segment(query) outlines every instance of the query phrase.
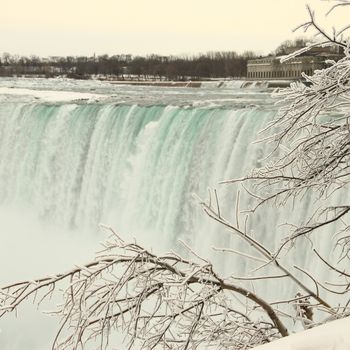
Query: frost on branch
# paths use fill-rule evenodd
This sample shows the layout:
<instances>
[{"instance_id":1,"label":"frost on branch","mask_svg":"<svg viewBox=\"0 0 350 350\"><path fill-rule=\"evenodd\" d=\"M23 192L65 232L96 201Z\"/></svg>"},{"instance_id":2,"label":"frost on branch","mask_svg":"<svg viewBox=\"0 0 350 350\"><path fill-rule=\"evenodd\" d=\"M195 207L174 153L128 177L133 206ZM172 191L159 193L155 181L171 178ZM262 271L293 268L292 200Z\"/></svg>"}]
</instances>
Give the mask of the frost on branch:
<instances>
[{"instance_id":1,"label":"frost on branch","mask_svg":"<svg viewBox=\"0 0 350 350\"><path fill-rule=\"evenodd\" d=\"M223 183L241 183L254 204L249 210L252 214L261 207L270 204L280 207L288 204L290 209L304 200L308 201L312 210L306 218L296 223L289 223L289 228L279 246L271 255L270 264L278 264L280 269L284 257L290 252L290 247L301 247L296 245L297 240L302 239L312 248L306 254L311 255L326 268L330 270L330 278L336 282L317 280L308 270L311 266L301 267L294 266L290 271L290 278L294 276L295 270L301 271L313 286L312 291L314 300L322 293L328 300L336 298L338 306L331 308L335 313L331 318L349 315L350 272L348 266L350 255L350 204L349 199L350 171L350 40L345 35L350 26L328 33L317 24L314 12L309 9L310 20L300 27L306 30L314 29L321 40L285 58L285 60L307 51L314 46L337 46L344 56L337 61L327 60L327 68L317 71L311 76L303 74L304 82L295 82L288 88L276 93L278 100L279 111L276 117L262 132L262 142L271 143L273 150L263 167L254 169L246 177L224 181ZM327 241L328 251L317 251L314 245L315 235L320 235L319 240ZM300 312L300 305L296 305L299 309L298 314L304 317L303 323L309 327L311 310L307 304L307 311ZM336 1L334 8L350 5L350 1ZM216 220L225 224L217 210L214 216ZM335 262L331 262L327 259L333 254L338 256ZM233 228L234 224L225 223Z\"/></svg>"},{"instance_id":2,"label":"frost on branch","mask_svg":"<svg viewBox=\"0 0 350 350\"><path fill-rule=\"evenodd\" d=\"M316 72L312 77L303 76L311 85L306 85L298 82L292 84L290 88L278 93L281 98L279 114L267 129L277 131L266 139L273 143L278 156L272 159L265 167L253 170L244 181L253 181L261 199L257 205L257 208L266 202L271 201L279 205L285 205L288 201L303 198L310 192L317 196L322 206L317 207L309 219L294 230L290 237L291 240L346 218L350 208L350 204L345 196L341 201L334 201L340 190L346 191L349 185L350 177L350 104L350 54L347 48L344 58L337 62L332 62L328 68ZM342 236L338 243L343 243L344 254L348 254L348 241ZM347 231L349 226L346 221L342 221L342 229Z\"/></svg>"},{"instance_id":3,"label":"frost on branch","mask_svg":"<svg viewBox=\"0 0 350 350\"><path fill-rule=\"evenodd\" d=\"M182 349L204 345L208 347L212 345L219 349L246 349L262 343L268 342L286 332L277 316L271 307L249 290L218 277L210 263L202 261L197 263L188 261L174 254L156 256L136 244L127 244L115 232L105 244L105 249L98 254L95 261L83 266L78 266L65 273L33 281L26 281L3 287L0 291L0 317L13 310L25 300L38 294L37 299L41 300L50 297L60 284L65 288L63 295L64 300L55 313L61 317L61 323L52 349L83 349L86 344L98 340L100 349L106 348L116 335L115 330L127 333L128 346L145 349L161 348ZM270 319L257 321L250 318L250 313L258 309L269 313ZM236 304L239 297L245 299L244 308Z\"/></svg>"},{"instance_id":4,"label":"frost on branch","mask_svg":"<svg viewBox=\"0 0 350 350\"><path fill-rule=\"evenodd\" d=\"M347 220L350 206L347 196L340 197L339 192L348 191L350 179L350 55L349 40L343 36L347 28L329 34L322 30L315 20L315 14L309 9L310 21L300 26L306 29L314 28L323 41L311 46L322 46L337 45L345 56L338 61L327 61L328 67L317 71L311 76L303 74L305 83L299 82L292 83L290 87L277 93L279 110L277 116L265 130L269 134L262 140L273 144L274 150L265 166L261 168L254 169L244 178L239 180L249 187L248 183L252 185L249 191L258 201L252 212L269 201L283 207L288 201L292 203L303 199L311 193L316 206L314 211L306 221L293 228L288 238L280 248L299 237L315 232L322 227L328 229L330 225L337 223L338 236L334 243L341 248L342 258L349 255L349 239L347 233L350 227ZM349 5L348 1L337 2L335 7ZM294 53L293 57L309 49L307 47L298 52ZM230 180L225 183L236 182L238 180Z\"/></svg>"}]
</instances>

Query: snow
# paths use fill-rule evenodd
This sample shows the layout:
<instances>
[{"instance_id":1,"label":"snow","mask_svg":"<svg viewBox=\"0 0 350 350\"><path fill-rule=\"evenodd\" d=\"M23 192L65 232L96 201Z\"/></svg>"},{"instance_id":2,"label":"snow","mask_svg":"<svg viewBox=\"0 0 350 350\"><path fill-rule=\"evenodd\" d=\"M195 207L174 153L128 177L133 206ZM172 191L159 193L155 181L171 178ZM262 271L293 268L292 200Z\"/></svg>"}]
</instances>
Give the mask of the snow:
<instances>
[{"instance_id":1,"label":"snow","mask_svg":"<svg viewBox=\"0 0 350 350\"><path fill-rule=\"evenodd\" d=\"M271 343L256 347L254 350L346 350L350 349L350 317L334 321L328 323L305 331L291 335L288 337L280 339Z\"/></svg>"},{"instance_id":2,"label":"snow","mask_svg":"<svg viewBox=\"0 0 350 350\"><path fill-rule=\"evenodd\" d=\"M27 96L31 96L38 99L49 102L64 102L76 100L99 100L104 95L79 92L67 91L34 90L25 88L18 88L0 87L0 95L6 95Z\"/></svg>"}]
</instances>

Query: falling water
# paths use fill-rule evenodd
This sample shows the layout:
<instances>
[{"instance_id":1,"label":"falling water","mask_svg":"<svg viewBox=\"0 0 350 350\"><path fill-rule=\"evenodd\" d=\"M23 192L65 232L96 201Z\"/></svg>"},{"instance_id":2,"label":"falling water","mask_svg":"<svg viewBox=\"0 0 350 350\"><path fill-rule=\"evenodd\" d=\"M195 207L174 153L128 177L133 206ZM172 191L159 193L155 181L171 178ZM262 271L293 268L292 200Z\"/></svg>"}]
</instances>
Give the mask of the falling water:
<instances>
[{"instance_id":1,"label":"falling water","mask_svg":"<svg viewBox=\"0 0 350 350\"><path fill-rule=\"evenodd\" d=\"M8 96L0 102L0 216L2 220L1 237L5 251L0 261L4 269L2 281L38 277L42 273L53 273L89 257L97 240L104 239L98 232L98 224L102 222L111 226L128 239L134 237L141 243L157 251L178 249L178 239L183 240L205 256L220 264L220 259L210 249L211 245L222 246L240 244L203 214L193 193L205 199L209 187L217 187L224 216L234 220L235 189L229 186L218 185L219 181L244 175L249 169L258 166L268 151L263 144L253 144L257 134L276 113L266 92L224 91L219 93L204 89L197 92L164 88L152 91L138 88L117 87L110 91L104 86L97 85L96 89L104 99L84 101L49 102L26 97L20 99ZM25 343L28 350L44 348L47 340L40 340L40 328L46 321L37 321L37 315L32 315L20 326L19 320L6 321L0 334L0 349L21 349ZM257 213L254 220L258 223L258 234L266 238L271 246L275 246L275 229L280 215L279 211L273 210L268 213ZM241 263L236 266L225 266L222 271L244 273L247 267ZM17 327L25 328L36 323L39 331L25 331L13 341ZM241 201L242 207L249 206L249 199ZM292 215L300 218L300 209Z\"/></svg>"},{"instance_id":2,"label":"falling water","mask_svg":"<svg viewBox=\"0 0 350 350\"><path fill-rule=\"evenodd\" d=\"M254 165L262 149L251 144L257 132L272 117L273 112L256 109L194 108L185 108L174 106L150 106L103 104L73 104L51 105L41 103L27 104L5 104L0 107L0 205L28 209L44 220L66 229L95 230L100 222L108 223L123 232L132 232L142 239L143 235L147 235L146 240L160 239L166 243L185 237L190 241L195 240L201 220L194 213L192 194L206 195L207 187L216 185L219 181L240 174Z\"/></svg>"}]
</instances>

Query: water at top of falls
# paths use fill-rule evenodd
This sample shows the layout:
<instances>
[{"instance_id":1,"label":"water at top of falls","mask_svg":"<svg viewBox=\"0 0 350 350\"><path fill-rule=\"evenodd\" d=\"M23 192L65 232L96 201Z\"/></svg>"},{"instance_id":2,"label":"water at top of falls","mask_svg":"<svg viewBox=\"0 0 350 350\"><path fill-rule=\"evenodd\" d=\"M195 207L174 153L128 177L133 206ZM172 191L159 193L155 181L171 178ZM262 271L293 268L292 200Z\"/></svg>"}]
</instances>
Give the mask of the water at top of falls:
<instances>
[{"instance_id":1,"label":"water at top of falls","mask_svg":"<svg viewBox=\"0 0 350 350\"><path fill-rule=\"evenodd\" d=\"M158 105L174 105L186 107L199 107L203 106L212 107L217 107L240 108L271 105L274 101L271 98L271 91L263 88L249 89L240 89L239 86L242 85L242 81L232 83L226 82L222 88L217 88L215 83L203 84L202 88L159 87L153 86L139 86L122 84L122 85L93 80L83 80L79 81L71 79L45 79L7 78L0 78L0 101L19 100L30 102L31 101L68 102L69 100L79 102L98 102L105 103L109 101L121 104Z\"/></svg>"}]
</instances>

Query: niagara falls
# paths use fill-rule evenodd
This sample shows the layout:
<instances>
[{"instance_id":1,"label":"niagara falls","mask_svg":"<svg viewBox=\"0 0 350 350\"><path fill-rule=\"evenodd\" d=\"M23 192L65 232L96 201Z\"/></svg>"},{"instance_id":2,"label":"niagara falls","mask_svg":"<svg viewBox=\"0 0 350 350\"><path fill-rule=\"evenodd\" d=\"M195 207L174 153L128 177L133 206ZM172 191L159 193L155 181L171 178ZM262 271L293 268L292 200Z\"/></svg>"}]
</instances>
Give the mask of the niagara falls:
<instances>
[{"instance_id":1,"label":"niagara falls","mask_svg":"<svg viewBox=\"0 0 350 350\"><path fill-rule=\"evenodd\" d=\"M350 209L349 198L350 170L350 28L346 14L350 9L350 0L289 0L186 1L165 4L159 0L122 2L102 0L98 3L64 0L54 6L42 0L2 0L0 15L0 247L0 350L171 350L208 349L229 350L345 350L350 348L349 324L350 320Z\"/></svg>"}]
</instances>

